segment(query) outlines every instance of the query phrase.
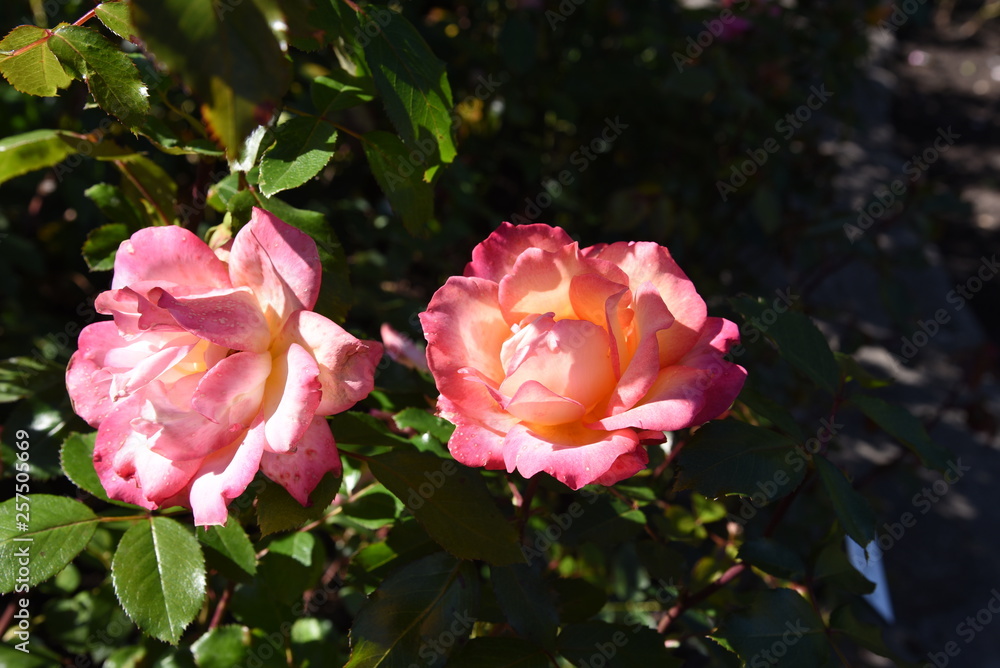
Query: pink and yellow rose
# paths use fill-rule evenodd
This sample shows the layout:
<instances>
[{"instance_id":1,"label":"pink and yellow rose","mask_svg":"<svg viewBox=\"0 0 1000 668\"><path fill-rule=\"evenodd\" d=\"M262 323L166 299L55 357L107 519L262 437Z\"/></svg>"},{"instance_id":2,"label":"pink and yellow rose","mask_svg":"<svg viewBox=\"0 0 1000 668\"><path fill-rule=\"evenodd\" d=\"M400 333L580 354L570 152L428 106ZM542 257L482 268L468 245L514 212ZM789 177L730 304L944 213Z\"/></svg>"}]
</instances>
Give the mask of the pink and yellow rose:
<instances>
[{"instance_id":1,"label":"pink and yellow rose","mask_svg":"<svg viewBox=\"0 0 1000 668\"><path fill-rule=\"evenodd\" d=\"M67 369L67 386L75 411L98 430L93 462L108 495L149 509L177 505L191 507L196 525L225 524L228 502L242 493L259 470L303 504L325 473L342 469L339 456L326 416L346 410L372 391L374 368L383 353L381 344L358 340L329 319L312 311L320 289L321 269L317 246L311 238L265 211L255 208L251 220L227 246L214 250L188 230L174 226L146 228L133 234L117 251L112 288L98 296L94 307L114 320L91 324L80 333L79 346Z\"/></svg>"},{"instance_id":2,"label":"pink and yellow rose","mask_svg":"<svg viewBox=\"0 0 1000 668\"><path fill-rule=\"evenodd\" d=\"M545 471L574 489L592 483L610 485L635 474L649 463L645 445L664 441L664 432L700 424L725 413L741 389L747 372L722 357L739 338L735 323L707 315L705 302L665 248L650 242L623 242L581 249L562 229L539 224L516 226L505 223L475 249L462 277L452 277L437 291L420 319L428 342L426 358L440 393L439 413L457 426L448 446L455 459L467 465L518 472L527 477Z\"/></svg>"}]
</instances>

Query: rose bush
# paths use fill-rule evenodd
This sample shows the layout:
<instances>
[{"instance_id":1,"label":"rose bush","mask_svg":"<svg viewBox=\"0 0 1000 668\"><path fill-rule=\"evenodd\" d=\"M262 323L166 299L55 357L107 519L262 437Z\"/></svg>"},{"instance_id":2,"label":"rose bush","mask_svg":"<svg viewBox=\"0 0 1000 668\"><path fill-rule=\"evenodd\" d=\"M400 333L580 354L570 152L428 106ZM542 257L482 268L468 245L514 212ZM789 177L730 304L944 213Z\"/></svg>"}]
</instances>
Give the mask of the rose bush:
<instances>
[{"instance_id":1,"label":"rose bush","mask_svg":"<svg viewBox=\"0 0 1000 668\"><path fill-rule=\"evenodd\" d=\"M145 228L121 244L115 259L112 288L98 296L94 308L115 319L88 325L79 336L79 349L69 362L66 380L74 410L98 431L94 453L94 466L109 496L151 509L176 505L191 507L197 525L225 524L228 501L242 493L259 469L304 505L326 471L339 471L341 466L333 435L324 416L344 411L372 391L374 367L382 355L382 345L358 340L329 319L312 311L320 288L321 268L316 244L311 238L262 209L254 209L251 221L227 245L214 250L188 230L175 226Z\"/></svg>"},{"instance_id":2,"label":"rose bush","mask_svg":"<svg viewBox=\"0 0 1000 668\"><path fill-rule=\"evenodd\" d=\"M455 458L467 465L519 472L528 478L543 470L574 489L593 482L609 485L635 474L649 462L644 445L663 441L665 432L700 424L726 411L744 384L746 370L722 357L738 339L737 325L725 319L707 317L704 301L664 247L648 242L617 243L580 249L564 230L539 224L516 226L505 223L475 249L462 277L451 277L435 294L421 320L427 341L428 363L439 390L438 412L457 426L448 446Z\"/></svg>"}]
</instances>

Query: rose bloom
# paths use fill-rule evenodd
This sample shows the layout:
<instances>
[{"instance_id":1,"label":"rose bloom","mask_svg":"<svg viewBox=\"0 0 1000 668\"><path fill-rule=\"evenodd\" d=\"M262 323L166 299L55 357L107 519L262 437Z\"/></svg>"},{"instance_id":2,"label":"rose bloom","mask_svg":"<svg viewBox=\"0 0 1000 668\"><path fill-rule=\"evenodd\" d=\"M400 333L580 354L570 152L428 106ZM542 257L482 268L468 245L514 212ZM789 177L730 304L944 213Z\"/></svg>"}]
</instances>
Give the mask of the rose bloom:
<instances>
[{"instance_id":1,"label":"rose bloom","mask_svg":"<svg viewBox=\"0 0 1000 668\"><path fill-rule=\"evenodd\" d=\"M322 280L317 244L307 235L260 209L254 209L252 219L227 246L214 251L191 232L176 226L145 228L121 244L116 256L112 288L96 297L95 308L115 320L91 324L80 333L78 349L67 368L67 386L75 411L98 431L94 453L95 468L110 497L150 509L178 505L191 507L196 525L221 525L227 521L227 503L244 491L259 469L304 505L325 472L341 472L340 458L325 416L346 410L372 391L374 367L382 355L381 344L357 340L335 323L313 311Z\"/></svg>"},{"instance_id":2,"label":"rose bloom","mask_svg":"<svg viewBox=\"0 0 1000 668\"><path fill-rule=\"evenodd\" d=\"M539 224L516 226L505 223L475 249L462 277L450 277L420 317L428 344L426 357L440 393L439 413L457 426L448 446L455 459L467 465L521 472L527 478L543 470L574 489L593 482L609 486L638 472L649 463L645 445L664 441L664 432L700 424L725 413L743 386L747 371L722 357L738 339L738 327L728 319L706 317L706 304L664 247L648 242L624 242L581 249L562 229Z\"/></svg>"}]
</instances>

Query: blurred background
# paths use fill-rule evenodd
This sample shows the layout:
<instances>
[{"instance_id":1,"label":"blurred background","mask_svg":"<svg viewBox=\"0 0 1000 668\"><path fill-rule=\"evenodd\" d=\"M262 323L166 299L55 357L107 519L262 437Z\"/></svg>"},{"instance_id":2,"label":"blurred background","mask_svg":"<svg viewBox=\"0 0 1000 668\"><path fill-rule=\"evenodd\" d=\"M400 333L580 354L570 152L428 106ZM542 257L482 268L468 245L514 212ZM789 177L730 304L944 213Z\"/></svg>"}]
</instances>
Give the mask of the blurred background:
<instances>
[{"instance_id":1,"label":"blurred background","mask_svg":"<svg viewBox=\"0 0 1000 668\"><path fill-rule=\"evenodd\" d=\"M990 631L966 642L957 627L987 604L1000 582L998 515L1000 284L995 256L1000 249L1000 135L997 120L1000 84L1000 3L861 0L831 2L536 0L437 3L408 0L401 7L446 65L457 106L459 157L438 180L434 220L425 237L416 241L393 216L356 143L344 135L335 158L316 180L287 194L289 204L325 214L344 248L350 266L349 329L372 339L383 321L419 339L416 315L447 276L461 272L473 247L502 221L559 224L584 245L621 240L650 240L666 245L709 301L711 313L737 319L727 300L743 293L773 300L779 289L816 320L836 350L854 356L872 375L896 382L893 396L923 420L937 441L952 449L969 470L926 508L913 500L941 476L925 474L869 425L855 424L840 441L839 457L876 508L882 526L911 511L918 519L883 555L895 617L884 625L892 646L924 663L951 640L963 648L954 666L1000 667L1000 633ZM91 301L110 282L110 272L89 272L79 250L90 231L109 221L86 191L95 184L121 178L109 163L75 157L66 165L17 177L0 187L0 358L27 357L34 374L25 400L0 405L5 434L26 425L49 440L33 442L35 465L56 475L58 443L74 427L60 376L82 326L96 319ZM0 138L43 127L90 132L107 116L87 104L87 88L77 82L57 98L28 98L0 81ZM222 220L212 201L225 162L166 155L149 145L149 154L173 177L186 226L201 232ZM0 32L25 22L51 26L78 18L92 6L80 0L34 0L2 3ZM763 342L738 361L750 370L749 386L794 411L807 400L772 380L783 371ZM350 110L341 123L362 133L386 124L382 108L368 105ZM298 74L303 81L329 70L330 56L320 54ZM856 665L892 665L862 651ZM177 115L194 110L193 100L174 99ZM119 129L121 142L140 147L146 141ZM382 381L413 384L412 375ZM309 97L301 81L291 91Z\"/></svg>"}]
</instances>

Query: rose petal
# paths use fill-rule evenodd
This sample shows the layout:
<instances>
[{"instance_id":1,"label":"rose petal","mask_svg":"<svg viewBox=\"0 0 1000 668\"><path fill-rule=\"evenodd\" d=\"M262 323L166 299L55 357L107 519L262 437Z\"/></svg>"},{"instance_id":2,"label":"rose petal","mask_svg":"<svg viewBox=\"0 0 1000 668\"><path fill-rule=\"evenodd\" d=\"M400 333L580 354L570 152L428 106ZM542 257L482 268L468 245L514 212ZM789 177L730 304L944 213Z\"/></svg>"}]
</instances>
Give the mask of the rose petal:
<instances>
[{"instance_id":1,"label":"rose petal","mask_svg":"<svg viewBox=\"0 0 1000 668\"><path fill-rule=\"evenodd\" d=\"M698 293L693 284L675 262L666 248L651 242L620 242L607 246L587 248L582 251L585 256L607 261L619 267L628 275L630 288L635 292L640 285L648 281L655 285L668 309L675 319L675 325L658 333L661 368L677 363L697 341L707 313L704 301Z\"/></svg>"},{"instance_id":2,"label":"rose petal","mask_svg":"<svg viewBox=\"0 0 1000 668\"><path fill-rule=\"evenodd\" d=\"M192 396L204 375L195 374L168 386L160 381L155 381L146 386L140 394L144 401L131 422L132 429L149 437L149 449L156 454L177 461L184 461L203 458L230 445L246 429L246 425L235 423L216 423L194 410L191 404Z\"/></svg>"},{"instance_id":3,"label":"rose petal","mask_svg":"<svg viewBox=\"0 0 1000 668\"><path fill-rule=\"evenodd\" d=\"M624 333L631 325L635 314L629 306L633 299L631 291L622 285L597 274L584 274L573 277L570 286L570 301L579 319L588 321L604 326L609 333L609 342L611 346L611 358L615 377L619 378L628 361L629 352Z\"/></svg>"},{"instance_id":4,"label":"rose petal","mask_svg":"<svg viewBox=\"0 0 1000 668\"><path fill-rule=\"evenodd\" d=\"M548 251L553 251L574 242L563 229L542 224L514 225L504 221L486 240L476 246L472 252L472 261L465 267L465 277L477 277L487 279L497 283L510 272L520 254L528 248L538 248Z\"/></svg>"},{"instance_id":5,"label":"rose petal","mask_svg":"<svg viewBox=\"0 0 1000 668\"><path fill-rule=\"evenodd\" d=\"M267 350L271 341L270 330L257 302L247 288L216 291L197 296L176 297L162 289L156 288L149 291L149 298L158 306L168 310L180 326L199 337L226 348L260 353Z\"/></svg>"},{"instance_id":6,"label":"rose petal","mask_svg":"<svg viewBox=\"0 0 1000 668\"><path fill-rule=\"evenodd\" d=\"M230 287L228 266L217 258L211 249L193 233L183 228L173 225L144 228L136 232L119 246L115 259L112 289L121 289L142 281L154 281L163 284L198 285L213 289Z\"/></svg>"},{"instance_id":7,"label":"rose petal","mask_svg":"<svg viewBox=\"0 0 1000 668\"><path fill-rule=\"evenodd\" d=\"M474 418L456 411L454 406L446 397L440 397L438 403L439 414L457 425L448 443L449 450L456 460L469 467L483 466L494 470L504 468L503 449L504 438L508 430L518 422L493 403L493 410L476 413ZM484 416L488 419L486 423L476 419Z\"/></svg>"},{"instance_id":8,"label":"rose petal","mask_svg":"<svg viewBox=\"0 0 1000 668\"><path fill-rule=\"evenodd\" d=\"M551 252L536 248L530 248L521 253L510 272L499 283L498 299L504 319L510 325L519 323L527 316L552 312L557 320L577 317L572 302L570 292L572 278L592 272L621 285L623 289L628 286L628 277L618 268L604 261L585 258L579 254L578 244L573 243Z\"/></svg>"},{"instance_id":9,"label":"rose petal","mask_svg":"<svg viewBox=\"0 0 1000 668\"><path fill-rule=\"evenodd\" d=\"M321 264L316 244L309 235L285 223L271 213L255 207L252 212L251 222L236 234L229 256L229 271L233 285L250 288L259 301L273 330L277 333L293 311L314 308L321 284Z\"/></svg>"},{"instance_id":10,"label":"rose petal","mask_svg":"<svg viewBox=\"0 0 1000 668\"><path fill-rule=\"evenodd\" d=\"M529 427L520 423L507 434L504 444L504 459L508 473L517 470L526 478L543 471L553 476L574 490L594 482L614 469L613 475L619 475L630 466L635 466L641 460L641 456L623 461L620 468L614 468L624 454L642 450L635 432L631 430L605 431L590 430L578 424L555 427ZM636 467L633 474L642 467Z\"/></svg>"},{"instance_id":11,"label":"rose petal","mask_svg":"<svg viewBox=\"0 0 1000 668\"><path fill-rule=\"evenodd\" d=\"M246 437L204 459L192 482L190 492L190 505L193 511L194 523L199 526L224 525L228 518L227 504L243 493L258 471L264 446L263 423L257 423L247 432Z\"/></svg>"},{"instance_id":12,"label":"rose petal","mask_svg":"<svg viewBox=\"0 0 1000 668\"><path fill-rule=\"evenodd\" d=\"M376 342L359 340L325 317L312 311L298 311L291 315L273 349L280 352L286 350L293 342L311 353L319 367L319 380L322 386L322 399L314 412L318 415L332 415L348 409L372 392L374 385L374 371L383 354L382 345Z\"/></svg>"},{"instance_id":13,"label":"rose petal","mask_svg":"<svg viewBox=\"0 0 1000 668\"><path fill-rule=\"evenodd\" d=\"M88 324L80 333L78 350L71 356L66 373L66 383L73 410L93 427L97 427L113 408L111 390L112 374L103 368L103 360L108 349L127 344L119 335L114 323L109 321Z\"/></svg>"},{"instance_id":14,"label":"rose petal","mask_svg":"<svg viewBox=\"0 0 1000 668\"><path fill-rule=\"evenodd\" d=\"M519 419L539 425L552 426L580 420L586 412L585 407L578 402L555 393L537 381L529 380L520 385L514 396L505 403L504 408L508 412Z\"/></svg>"},{"instance_id":15,"label":"rose petal","mask_svg":"<svg viewBox=\"0 0 1000 668\"><path fill-rule=\"evenodd\" d=\"M598 420L591 424L592 428L617 429L632 428L659 431L671 431L684 428L695 424L695 418L705 404L704 382L708 374L704 370L678 366L673 366L660 371L645 397L632 408L615 415Z\"/></svg>"},{"instance_id":16,"label":"rose petal","mask_svg":"<svg viewBox=\"0 0 1000 668\"><path fill-rule=\"evenodd\" d=\"M265 452L260 461L261 471L270 479L280 484L303 506L310 506L309 496L326 473L332 471L338 476L342 473L342 466L338 451L328 423L324 417L315 417L302 437L295 451L285 454Z\"/></svg>"},{"instance_id":17,"label":"rose petal","mask_svg":"<svg viewBox=\"0 0 1000 668\"><path fill-rule=\"evenodd\" d=\"M191 407L212 422L225 425L235 425L241 430L248 428L260 410L265 385L272 368L271 356L266 353L241 352L229 356L217 363L205 373L191 398Z\"/></svg>"},{"instance_id":18,"label":"rose petal","mask_svg":"<svg viewBox=\"0 0 1000 668\"><path fill-rule=\"evenodd\" d=\"M312 422L323 395L323 388L319 378L319 367L313 356L300 345L292 343L285 354L275 359L265 396L262 411L265 421L266 452L285 453L297 446Z\"/></svg>"},{"instance_id":19,"label":"rose petal","mask_svg":"<svg viewBox=\"0 0 1000 668\"><path fill-rule=\"evenodd\" d=\"M425 372L429 371L424 347L418 345L409 337L395 329L389 323L382 323L380 330L380 336L384 345L386 354L393 360L400 364L409 368Z\"/></svg>"},{"instance_id":20,"label":"rose petal","mask_svg":"<svg viewBox=\"0 0 1000 668\"><path fill-rule=\"evenodd\" d=\"M623 453L605 473L597 478L594 482L601 485L610 486L631 477L646 467L649 459L647 448L641 447L630 451Z\"/></svg>"},{"instance_id":21,"label":"rose petal","mask_svg":"<svg viewBox=\"0 0 1000 668\"><path fill-rule=\"evenodd\" d=\"M426 311L419 315L426 340L428 364L435 379L439 392L461 407L470 388L459 371L464 368L472 368L482 374L495 388L505 378L500 359L501 349L505 340L512 332L500 314L496 284L480 278L451 277L433 296Z\"/></svg>"}]
</instances>

